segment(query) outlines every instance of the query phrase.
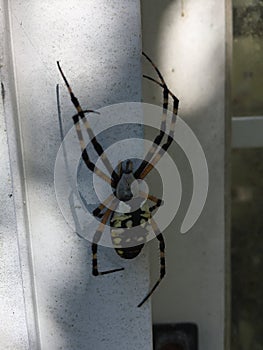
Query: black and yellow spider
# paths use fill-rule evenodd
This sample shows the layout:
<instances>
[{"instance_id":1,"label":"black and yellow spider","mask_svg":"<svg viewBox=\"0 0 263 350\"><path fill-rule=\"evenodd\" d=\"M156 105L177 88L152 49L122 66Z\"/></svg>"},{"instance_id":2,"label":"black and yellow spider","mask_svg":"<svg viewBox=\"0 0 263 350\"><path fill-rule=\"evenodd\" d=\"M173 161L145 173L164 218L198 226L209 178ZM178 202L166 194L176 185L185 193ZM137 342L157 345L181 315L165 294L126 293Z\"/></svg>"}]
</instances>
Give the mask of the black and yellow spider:
<instances>
[{"instance_id":1,"label":"black and yellow spider","mask_svg":"<svg viewBox=\"0 0 263 350\"><path fill-rule=\"evenodd\" d=\"M160 256L160 274L159 278L152 288L139 304L138 307L142 306L146 300L150 297L165 275L165 244L163 236L151 214L162 204L162 200L150 194L146 194L140 186L141 182L153 168L167 150L173 141L177 111L178 111L179 100L168 88L159 70L149 57L144 52L143 54L151 64L159 77L159 81L147 75L143 75L143 77L159 85L163 90L163 108L160 132L156 137L145 157L135 171L133 168L134 164L130 159L119 163L117 170L114 170L102 147L96 138L85 115L91 112L96 113L95 111L82 109L69 84L60 66L59 62L57 62L58 68L67 87L71 100L77 111L73 118L82 153L82 158L89 169L109 184L113 188L113 193L93 211L93 215L101 220L92 240L92 273L94 276L103 275L123 270L123 268L119 268L105 271L99 271L97 260L97 256L98 244L101 238L106 224L110 221L111 231L111 237L114 249L119 256L125 259L133 259L140 253L147 240L147 236L150 230L152 230L159 242ZM108 171L109 175L102 171L91 161L87 152L80 124L80 120L82 121L91 141L92 145ZM169 95L173 101L173 113L168 133L166 133L167 121L168 101ZM126 210L123 212L121 208L124 204ZM165 136L167 140L161 144ZM150 201L153 205L149 206Z\"/></svg>"}]
</instances>

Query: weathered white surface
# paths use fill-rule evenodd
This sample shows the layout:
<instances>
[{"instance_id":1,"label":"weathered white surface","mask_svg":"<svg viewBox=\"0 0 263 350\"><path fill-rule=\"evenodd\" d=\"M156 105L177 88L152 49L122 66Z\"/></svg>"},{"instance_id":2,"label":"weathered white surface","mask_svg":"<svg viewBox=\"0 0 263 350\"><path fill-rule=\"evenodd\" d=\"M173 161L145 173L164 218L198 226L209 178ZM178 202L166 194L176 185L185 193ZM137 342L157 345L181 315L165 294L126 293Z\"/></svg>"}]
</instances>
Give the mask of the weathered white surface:
<instances>
[{"instance_id":1,"label":"weathered white surface","mask_svg":"<svg viewBox=\"0 0 263 350\"><path fill-rule=\"evenodd\" d=\"M1 249L0 255L1 261L0 268L1 272L0 283L1 287L0 304L0 314L1 326L0 345L1 349L22 349L35 348L36 344L36 325L33 304L34 306L33 287L31 280L31 272L29 256L30 246L26 230L26 217L24 214L25 206L23 200L24 194L20 146L18 135L18 126L15 122L16 109L16 105L13 81L12 61L10 59L11 45L9 33L9 21L7 7L7 2L1 1L0 5L1 15L0 27L1 29L0 65L1 73L1 104L0 111L1 123L0 127L1 141L1 155L0 159L1 163L1 186L0 190L1 198L1 210L0 229L1 235L0 239Z\"/></svg>"},{"instance_id":2,"label":"weathered white surface","mask_svg":"<svg viewBox=\"0 0 263 350\"><path fill-rule=\"evenodd\" d=\"M53 172L56 155L60 144L60 137L56 107L55 84L60 83L64 130L68 130L72 125L71 117L75 112L57 69L55 61L59 60L76 94L84 107L96 109L111 103L139 100L141 92L140 45L140 5L138 0L110 1L103 0L93 1L30 1L22 2L14 0L10 2L9 12L15 75L15 81L18 121L20 128L25 181L25 196L30 240L23 240L23 235L19 238L23 247L27 247L32 259L32 284L25 278L25 290L34 285L35 295L36 329L39 329L39 340L34 327L34 316L31 311L32 299L29 292L25 294L28 314L30 349L103 349L151 349L151 319L149 302L141 310L136 307L148 289L148 276L147 255L144 253L134 261L121 261L112 250L99 247L99 264L104 269L125 266L125 271L111 275L94 278L91 274L91 263L90 244L78 238L64 221L57 204L54 192L53 179ZM29 266L23 262L25 258L22 253L22 265L28 270ZM22 322L20 332L25 326L24 321L18 318L17 323ZM15 97L14 91L11 87L8 93ZM11 349L24 349L21 347L12 345ZM15 140L10 138L11 147Z\"/></svg>"},{"instance_id":3,"label":"weathered white surface","mask_svg":"<svg viewBox=\"0 0 263 350\"><path fill-rule=\"evenodd\" d=\"M10 349L28 349L28 341L22 285L17 236L17 231L16 218L14 204L14 190L12 184L12 179L10 171L10 163L8 151L6 129L2 99L0 102L0 191L0 318L1 322L0 333L0 348L5 350Z\"/></svg>"},{"instance_id":4,"label":"weathered white surface","mask_svg":"<svg viewBox=\"0 0 263 350\"><path fill-rule=\"evenodd\" d=\"M165 234L167 246L167 276L153 297L153 318L155 323L195 322L199 329L199 347L203 350L222 350L224 345L225 289L225 182L225 76L226 60L225 44L226 39L225 24L226 17L224 1L198 1L194 0L178 1L156 1L153 7L151 1L143 1L142 11L143 25L143 48L155 61L163 74L169 87L180 100L179 115L193 129L203 148L207 158L209 173L209 189L207 201L203 212L193 228L185 235L179 235L179 228L189 203L193 187L190 167L177 149L172 149L171 153L179 167L183 185L183 202L176 218ZM155 89L151 83L145 82L145 102L160 103L162 94L159 88ZM154 248L151 263L153 273L156 277L158 259ZM153 75L150 67L146 64L147 73Z\"/></svg>"}]
</instances>

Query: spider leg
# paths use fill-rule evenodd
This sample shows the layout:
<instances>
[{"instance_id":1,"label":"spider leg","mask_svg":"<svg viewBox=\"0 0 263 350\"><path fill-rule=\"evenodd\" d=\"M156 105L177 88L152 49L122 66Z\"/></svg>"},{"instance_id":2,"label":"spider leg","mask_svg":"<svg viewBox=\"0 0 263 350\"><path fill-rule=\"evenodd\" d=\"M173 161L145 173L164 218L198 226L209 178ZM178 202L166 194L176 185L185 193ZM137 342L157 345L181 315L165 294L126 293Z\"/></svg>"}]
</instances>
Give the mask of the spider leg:
<instances>
[{"instance_id":1,"label":"spider leg","mask_svg":"<svg viewBox=\"0 0 263 350\"><path fill-rule=\"evenodd\" d=\"M171 144L173 140L174 130L176 118L179 102L178 98L169 90L165 82L163 77L158 69L151 59L144 53L143 54L151 64L157 73L161 81L160 82L144 74L143 77L157 84L163 88L163 111L160 130L160 134L155 138L151 147L147 153L144 159L135 173L135 178L143 179L152 169L159 160L167 150ZM170 131L166 143L162 145L162 146L158 153L154 156L156 152L157 148L160 144L165 134L167 117L168 103L168 98L169 94L173 100L173 114L171 123L170 127ZM154 159L151 161L152 157Z\"/></svg>"},{"instance_id":2,"label":"spider leg","mask_svg":"<svg viewBox=\"0 0 263 350\"><path fill-rule=\"evenodd\" d=\"M163 77L156 65L155 65L149 56L144 52L142 52L142 54L151 64L157 73L163 85L164 84L165 84L164 78Z\"/></svg>"},{"instance_id":3,"label":"spider leg","mask_svg":"<svg viewBox=\"0 0 263 350\"><path fill-rule=\"evenodd\" d=\"M169 95L175 100L177 101L177 108L175 108L174 113L176 115L178 111L179 100L178 99L167 87L167 84L166 84L164 79L162 75L157 67L149 57L148 55L143 52L142 53L151 64L157 73L161 81L161 82L158 81L146 75L143 75L143 77L152 81L156 83L163 88L168 90Z\"/></svg>"},{"instance_id":4,"label":"spider leg","mask_svg":"<svg viewBox=\"0 0 263 350\"><path fill-rule=\"evenodd\" d=\"M82 153L82 158L84 161L88 169L90 170L100 177L105 181L111 185L112 185L112 179L102 171L91 161L87 151L86 148L86 144L85 144L81 128L79 122L78 118L78 114L76 114L73 118L74 124L79 141Z\"/></svg>"},{"instance_id":5,"label":"spider leg","mask_svg":"<svg viewBox=\"0 0 263 350\"><path fill-rule=\"evenodd\" d=\"M103 275L107 274L124 270L124 268L121 268L104 271L98 271L97 253L98 247L98 242L100 241L105 225L109 218L112 211L111 209L107 209L103 216L102 220L97 229L95 233L93 238L92 249L92 273L94 276Z\"/></svg>"},{"instance_id":6,"label":"spider leg","mask_svg":"<svg viewBox=\"0 0 263 350\"><path fill-rule=\"evenodd\" d=\"M98 207L93 210L93 215L96 217L101 217L101 212L107 205L108 204L115 198L114 194L112 194L106 198Z\"/></svg>"},{"instance_id":7,"label":"spider leg","mask_svg":"<svg viewBox=\"0 0 263 350\"><path fill-rule=\"evenodd\" d=\"M151 64L157 73L161 81L161 83L156 81L163 89L163 110L161 124L160 128L160 132L156 137L153 142L144 159L134 174L135 178L138 178L139 174L141 174L144 169L148 164L152 157L156 151L157 147L161 142L165 134L168 104L168 100L169 92L168 88L165 82L163 77L158 69L151 59L143 52L142 54L144 55ZM147 76L143 75L143 77L147 77L151 80L155 80Z\"/></svg>"},{"instance_id":8,"label":"spider leg","mask_svg":"<svg viewBox=\"0 0 263 350\"><path fill-rule=\"evenodd\" d=\"M111 185L111 180L107 175L102 172L96 167L95 168L95 164L91 162L87 153L88 152L84 152L83 154L82 152L82 157L87 167L92 171L93 171ZM64 137L61 114L60 104L59 97L59 86L57 83L56 87L57 105L58 116L61 140L62 142L64 138ZM63 150L65 159L66 168L68 169L68 160L67 158L64 144L62 143ZM92 110L83 110L83 113L89 113L93 112L94 113L99 113ZM84 138L83 137L80 129L80 135L79 142L81 137L82 140ZM77 114L73 116L73 119L78 117L78 114Z\"/></svg>"},{"instance_id":9,"label":"spider leg","mask_svg":"<svg viewBox=\"0 0 263 350\"><path fill-rule=\"evenodd\" d=\"M156 208L161 206L162 204L163 206L163 200L156 197L152 195L146 193L142 191L139 192L140 197L145 198L143 199L147 199L155 203L155 206L148 208L150 209L148 210L152 211ZM151 210L151 208L154 208L152 207L156 207L155 208Z\"/></svg>"},{"instance_id":10,"label":"spider leg","mask_svg":"<svg viewBox=\"0 0 263 350\"><path fill-rule=\"evenodd\" d=\"M145 178L148 173L152 170L157 163L162 157L168 149L172 143L174 137L176 118L177 120L177 115L179 102L178 98L169 90L168 91L169 95L172 97L173 101L173 112L170 127L169 134L168 134L166 143L161 146L159 150L152 159L151 161L144 169L138 177L140 179L141 179ZM145 76L147 78L159 85L160 85L160 83L151 77Z\"/></svg>"},{"instance_id":11,"label":"spider leg","mask_svg":"<svg viewBox=\"0 0 263 350\"><path fill-rule=\"evenodd\" d=\"M115 183L119 180L119 178L115 171L113 170L112 166L99 142L97 140L92 130L83 110L80 105L79 101L78 100L74 94L70 86L58 61L57 60L57 65L61 75L64 81L70 95L71 99L71 100L77 111L78 112L73 118L75 124L79 124L79 118L81 119L85 127L94 148L98 155L102 160L105 166L112 178Z\"/></svg>"},{"instance_id":12,"label":"spider leg","mask_svg":"<svg viewBox=\"0 0 263 350\"><path fill-rule=\"evenodd\" d=\"M177 120L177 114L176 116L175 111L177 111L177 106L178 104L176 100L174 100L173 109L172 119L171 122L169 134L168 134L166 143L161 146L160 150L156 153L154 157L152 158L151 163L149 163L139 176L140 179L142 179L146 177L147 175L154 167L162 157L168 149L172 143L174 137L176 118Z\"/></svg>"},{"instance_id":13,"label":"spider leg","mask_svg":"<svg viewBox=\"0 0 263 350\"><path fill-rule=\"evenodd\" d=\"M146 302L156 289L164 277L166 272L165 265L165 244L163 236L158 227L155 221L151 218L151 222L155 235L159 242L160 258L160 275L158 280L157 281L145 297L139 304L138 307L140 307Z\"/></svg>"},{"instance_id":14,"label":"spider leg","mask_svg":"<svg viewBox=\"0 0 263 350\"><path fill-rule=\"evenodd\" d=\"M93 210L93 214L95 217L99 217L99 218L103 216L103 214L101 214L102 210L112 201L116 198L114 194L112 194L106 198L98 207ZM120 160L118 163L117 171L118 171L117 173L120 179L122 172L122 163Z\"/></svg>"},{"instance_id":15,"label":"spider leg","mask_svg":"<svg viewBox=\"0 0 263 350\"><path fill-rule=\"evenodd\" d=\"M150 207L149 210L151 212L152 212L158 208L163 204L163 201L159 199L157 203L156 201L156 204Z\"/></svg>"}]
</instances>

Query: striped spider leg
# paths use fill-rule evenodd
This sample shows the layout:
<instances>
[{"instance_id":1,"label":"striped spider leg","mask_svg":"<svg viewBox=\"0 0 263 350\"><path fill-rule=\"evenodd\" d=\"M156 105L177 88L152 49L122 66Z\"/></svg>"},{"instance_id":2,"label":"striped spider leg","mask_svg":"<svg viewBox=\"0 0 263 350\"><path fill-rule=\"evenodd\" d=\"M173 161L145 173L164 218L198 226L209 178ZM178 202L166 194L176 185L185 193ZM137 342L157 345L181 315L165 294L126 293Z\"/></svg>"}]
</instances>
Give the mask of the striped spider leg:
<instances>
[{"instance_id":1,"label":"striped spider leg","mask_svg":"<svg viewBox=\"0 0 263 350\"><path fill-rule=\"evenodd\" d=\"M124 270L124 268L119 268L105 271L101 272L98 271L97 256L98 244L100 240L104 230L105 226L111 215L113 211L112 209L107 209L105 213L103 214L101 222L98 227L94 235L92 245L92 273L94 276L103 275L120 271ZM114 204L113 202L112 204L116 209L117 205L117 201L116 199Z\"/></svg>"},{"instance_id":2,"label":"striped spider leg","mask_svg":"<svg viewBox=\"0 0 263 350\"><path fill-rule=\"evenodd\" d=\"M175 128L176 119L178 110L179 102L178 98L169 90L162 75L157 67L149 57L143 52L143 54L145 57L151 64L157 73L160 79L160 82L153 78L147 75L143 75L143 77L155 83L163 88L163 111L161 125L160 130L160 134L156 137L151 146L144 159L136 171L134 176L138 179L144 179L148 173L152 170L154 166L161 158L170 146L173 140ZM156 153L157 148L160 144L165 134L167 121L168 99L169 96L171 96L173 100L173 112L169 132L166 143L163 144L158 152Z\"/></svg>"},{"instance_id":3,"label":"striped spider leg","mask_svg":"<svg viewBox=\"0 0 263 350\"><path fill-rule=\"evenodd\" d=\"M77 111L77 113L72 117L76 130L79 140L82 152L82 157L85 163L89 169L95 173L105 181L112 185L116 184L119 180L117 173L113 170L112 166L107 157L102 147L97 140L95 136L85 115L86 112L93 112L95 111L85 110L82 109L78 100L74 94L62 70L58 61L57 60L57 65L63 79L70 95L73 104ZM91 162L87 152L82 133L79 121L81 119L84 125L93 146L98 155L102 160L106 168L111 176L111 178L95 166L95 164Z\"/></svg>"},{"instance_id":4,"label":"striped spider leg","mask_svg":"<svg viewBox=\"0 0 263 350\"><path fill-rule=\"evenodd\" d=\"M156 289L164 277L166 272L165 267L165 242L163 236L158 227L154 219L151 216L150 222L156 237L157 238L159 242L160 258L160 275L158 280L157 281L148 293L139 304L138 307L140 307L146 302ZM155 209L154 207L153 211Z\"/></svg>"}]
</instances>

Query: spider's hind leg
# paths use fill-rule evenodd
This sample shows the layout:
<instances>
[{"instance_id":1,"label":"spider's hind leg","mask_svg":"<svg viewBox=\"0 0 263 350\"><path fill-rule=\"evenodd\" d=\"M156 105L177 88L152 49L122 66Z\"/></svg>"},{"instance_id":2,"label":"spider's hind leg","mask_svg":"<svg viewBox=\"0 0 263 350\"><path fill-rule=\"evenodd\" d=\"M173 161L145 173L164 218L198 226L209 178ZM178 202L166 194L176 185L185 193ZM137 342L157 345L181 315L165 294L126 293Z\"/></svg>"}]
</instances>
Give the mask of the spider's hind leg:
<instances>
[{"instance_id":1,"label":"spider's hind leg","mask_svg":"<svg viewBox=\"0 0 263 350\"><path fill-rule=\"evenodd\" d=\"M151 222L155 235L159 242L160 258L160 275L158 280L157 281L148 293L144 298L138 305L138 307L141 307L150 297L156 289L164 277L166 272L165 263L165 244L163 236L158 227L155 221L151 218Z\"/></svg>"},{"instance_id":2,"label":"spider's hind leg","mask_svg":"<svg viewBox=\"0 0 263 350\"><path fill-rule=\"evenodd\" d=\"M124 268L120 268L109 270L103 271L99 271L98 268L98 260L97 258L98 244L100 240L104 230L106 224L112 212L112 210L111 209L107 209L102 218L102 220L97 229L95 233L93 238L92 249L92 273L94 276L103 275L107 274L124 270Z\"/></svg>"}]
</instances>

